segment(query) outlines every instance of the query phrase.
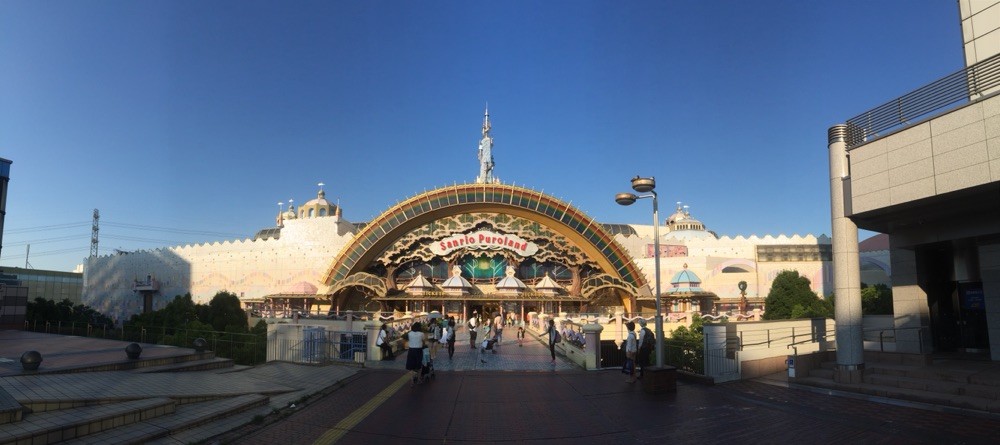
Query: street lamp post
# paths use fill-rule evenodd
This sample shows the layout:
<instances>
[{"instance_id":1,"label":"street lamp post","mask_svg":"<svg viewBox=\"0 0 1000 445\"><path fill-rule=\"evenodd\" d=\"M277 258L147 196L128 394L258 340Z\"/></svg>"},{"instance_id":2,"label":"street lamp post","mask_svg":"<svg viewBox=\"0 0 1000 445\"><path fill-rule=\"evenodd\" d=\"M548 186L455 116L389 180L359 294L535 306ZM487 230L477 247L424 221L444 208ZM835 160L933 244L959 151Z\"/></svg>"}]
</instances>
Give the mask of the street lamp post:
<instances>
[{"instance_id":1,"label":"street lamp post","mask_svg":"<svg viewBox=\"0 0 1000 445\"><path fill-rule=\"evenodd\" d=\"M639 199L652 198L653 206L654 247L655 289L655 333L657 341L655 342L656 360L656 366L661 368L664 364L664 358L663 343L664 339L662 311L660 293L660 257L659 234L658 203L657 195L655 191L655 177L643 178L637 176L631 180L632 188L641 195L630 193L620 193L616 195L615 199L618 204L625 206L631 205Z\"/></svg>"}]
</instances>

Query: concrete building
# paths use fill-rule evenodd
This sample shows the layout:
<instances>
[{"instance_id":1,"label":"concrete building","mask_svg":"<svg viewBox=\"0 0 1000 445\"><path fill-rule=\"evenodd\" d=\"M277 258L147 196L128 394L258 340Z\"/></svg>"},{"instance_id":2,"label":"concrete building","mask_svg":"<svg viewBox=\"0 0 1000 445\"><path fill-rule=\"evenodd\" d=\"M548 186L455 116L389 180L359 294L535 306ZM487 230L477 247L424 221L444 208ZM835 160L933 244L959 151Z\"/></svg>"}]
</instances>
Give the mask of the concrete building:
<instances>
[{"instance_id":1,"label":"concrete building","mask_svg":"<svg viewBox=\"0 0 1000 445\"><path fill-rule=\"evenodd\" d=\"M75 304L80 304L81 300L83 281L83 273L20 268L16 267L4 267L0 269L5 274L13 275L24 286L28 288L27 295L28 301L32 301L37 298L41 298L56 301L69 300Z\"/></svg>"},{"instance_id":2,"label":"concrete building","mask_svg":"<svg viewBox=\"0 0 1000 445\"><path fill-rule=\"evenodd\" d=\"M859 316L854 310L859 276L855 275L857 228L887 233L890 253L894 310L898 351L915 353L954 352L1000 360L1000 330L1000 95L1000 3L990 0L959 0L966 68L831 128L828 134L830 156L834 259L836 269L838 365L845 375L862 368Z\"/></svg>"},{"instance_id":3,"label":"concrete building","mask_svg":"<svg viewBox=\"0 0 1000 445\"><path fill-rule=\"evenodd\" d=\"M280 316L301 310L317 312L348 310L435 310L464 317L473 311L544 312L580 311L609 312L619 308L631 312L653 313L654 301L650 284L655 278L653 225L599 223L569 204L534 190L501 183L494 174L489 120L486 115L479 147L480 170L475 183L443 187L411 197L391 207L368 224L345 220L341 207L327 201L321 183L315 199L278 213L274 226L261 230L251 239L172 247L88 258L85 265L83 303L120 320L138 312L161 308L175 296L190 293L197 302L206 302L221 289L234 293L255 310ZM792 268L810 280L817 295L832 293L832 244L826 235L717 236L680 203L660 226L660 272L665 311L679 319L691 312L737 312L741 307L740 282L747 283L743 311L760 308L776 274ZM883 264L882 278L889 274L877 252L871 264Z\"/></svg>"}]
</instances>

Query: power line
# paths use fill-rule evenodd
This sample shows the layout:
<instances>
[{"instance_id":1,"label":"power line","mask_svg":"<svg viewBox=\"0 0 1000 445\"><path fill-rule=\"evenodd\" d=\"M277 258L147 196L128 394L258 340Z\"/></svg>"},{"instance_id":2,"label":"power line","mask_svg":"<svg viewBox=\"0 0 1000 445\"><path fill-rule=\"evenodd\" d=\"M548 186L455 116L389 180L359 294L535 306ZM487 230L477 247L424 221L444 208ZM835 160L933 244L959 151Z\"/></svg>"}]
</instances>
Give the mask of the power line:
<instances>
[{"instance_id":1,"label":"power line","mask_svg":"<svg viewBox=\"0 0 1000 445\"><path fill-rule=\"evenodd\" d=\"M81 223L68 223L27 228L13 229L5 229L5 234L16 234L40 231L55 230L67 228L83 227L92 224L89 222L83 222Z\"/></svg>"},{"instance_id":2,"label":"power line","mask_svg":"<svg viewBox=\"0 0 1000 445\"><path fill-rule=\"evenodd\" d=\"M6 246L16 246L32 244L39 244L48 243L71 240L80 239L87 236L84 234L79 234L75 235L71 235L59 237L46 238L15 242L11 243L5 243Z\"/></svg>"},{"instance_id":3,"label":"power line","mask_svg":"<svg viewBox=\"0 0 1000 445\"><path fill-rule=\"evenodd\" d=\"M105 234L102 238L109 239L142 242L157 243L168 244L172 245L195 244L195 243L170 240L156 239L151 238L135 237L119 235L111 235Z\"/></svg>"},{"instance_id":4,"label":"power line","mask_svg":"<svg viewBox=\"0 0 1000 445\"><path fill-rule=\"evenodd\" d=\"M184 229L170 228L137 224L121 223L106 221L102 223L107 226L142 230L166 232L170 233L185 234L201 235L222 237L237 238L245 237L241 234L221 232L208 231Z\"/></svg>"},{"instance_id":5,"label":"power line","mask_svg":"<svg viewBox=\"0 0 1000 445\"><path fill-rule=\"evenodd\" d=\"M35 252L31 254L31 258L42 256L62 254L79 251L86 251L89 249L86 247L79 247L77 248L72 248L60 249L51 251ZM25 256L25 254L20 254L18 255L5 255L0 258L0 260L7 260L16 258L20 258Z\"/></svg>"}]
</instances>

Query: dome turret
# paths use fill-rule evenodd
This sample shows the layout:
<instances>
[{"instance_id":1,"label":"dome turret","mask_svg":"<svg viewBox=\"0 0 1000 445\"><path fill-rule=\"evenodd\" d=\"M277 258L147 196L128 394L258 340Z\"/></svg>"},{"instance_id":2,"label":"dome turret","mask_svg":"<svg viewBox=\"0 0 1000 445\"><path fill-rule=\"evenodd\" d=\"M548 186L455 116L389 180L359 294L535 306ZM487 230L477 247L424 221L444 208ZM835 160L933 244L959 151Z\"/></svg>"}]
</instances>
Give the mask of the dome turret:
<instances>
[{"instance_id":1,"label":"dome turret","mask_svg":"<svg viewBox=\"0 0 1000 445\"><path fill-rule=\"evenodd\" d=\"M320 188L317 194L317 197L300 206L298 213L299 218L308 218L332 216L339 214L337 206L326 200L323 188L325 184L321 182L318 185Z\"/></svg>"},{"instance_id":2,"label":"dome turret","mask_svg":"<svg viewBox=\"0 0 1000 445\"><path fill-rule=\"evenodd\" d=\"M451 272L451 276L440 286L446 293L456 295L468 295L472 286L461 274L461 268L458 266L454 266Z\"/></svg>"},{"instance_id":3,"label":"dome turret","mask_svg":"<svg viewBox=\"0 0 1000 445\"><path fill-rule=\"evenodd\" d=\"M667 231L666 237L670 237L676 239L692 239L717 238L714 234L706 229L703 223L691 216L689 206L679 203L678 201L676 211L666 219Z\"/></svg>"},{"instance_id":4,"label":"dome turret","mask_svg":"<svg viewBox=\"0 0 1000 445\"><path fill-rule=\"evenodd\" d=\"M506 276L497 283L496 288L498 292L505 293L511 293L518 294L522 292L526 289L526 285L519 279L515 277L515 268L511 266L507 266L505 273Z\"/></svg>"}]
</instances>

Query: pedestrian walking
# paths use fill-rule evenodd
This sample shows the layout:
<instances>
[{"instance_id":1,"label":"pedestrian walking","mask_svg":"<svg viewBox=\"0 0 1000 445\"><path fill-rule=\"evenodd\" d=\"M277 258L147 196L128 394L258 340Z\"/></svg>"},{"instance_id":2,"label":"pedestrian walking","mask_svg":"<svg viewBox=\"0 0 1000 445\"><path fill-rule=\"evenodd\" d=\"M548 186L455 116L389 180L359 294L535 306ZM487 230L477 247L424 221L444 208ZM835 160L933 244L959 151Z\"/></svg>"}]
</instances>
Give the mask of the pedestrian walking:
<instances>
[{"instance_id":1,"label":"pedestrian walking","mask_svg":"<svg viewBox=\"0 0 1000 445\"><path fill-rule=\"evenodd\" d=\"M503 329L505 324L505 320L499 313L495 313L494 320L493 320L495 335L499 345L502 341L502 337Z\"/></svg>"},{"instance_id":2,"label":"pedestrian walking","mask_svg":"<svg viewBox=\"0 0 1000 445\"><path fill-rule=\"evenodd\" d=\"M386 324L382 324L377 337L376 344L380 349L382 354L382 360L390 360L394 359L392 348L390 342L388 328Z\"/></svg>"},{"instance_id":3,"label":"pedestrian walking","mask_svg":"<svg viewBox=\"0 0 1000 445\"><path fill-rule=\"evenodd\" d=\"M448 334L446 343L449 359L452 359L455 351L456 333L456 322L454 317L449 317L447 327Z\"/></svg>"},{"instance_id":4,"label":"pedestrian walking","mask_svg":"<svg viewBox=\"0 0 1000 445\"><path fill-rule=\"evenodd\" d=\"M557 330L555 326L554 319L549 319L549 324L546 332L548 337L549 343L549 347L552 361L552 365L556 363L555 350L555 346L560 340L560 335Z\"/></svg>"},{"instance_id":5,"label":"pedestrian walking","mask_svg":"<svg viewBox=\"0 0 1000 445\"><path fill-rule=\"evenodd\" d=\"M519 347L523 346L523 343L525 332L523 327L519 326L516 335Z\"/></svg>"},{"instance_id":6,"label":"pedestrian walking","mask_svg":"<svg viewBox=\"0 0 1000 445\"><path fill-rule=\"evenodd\" d=\"M625 382L628 383L635 383L635 361L637 353L637 341L635 331L635 323L630 321L626 323L628 334L623 345L625 350L626 358L622 371L626 375Z\"/></svg>"},{"instance_id":7,"label":"pedestrian walking","mask_svg":"<svg viewBox=\"0 0 1000 445\"><path fill-rule=\"evenodd\" d=\"M644 375L645 368L650 365L650 358L652 353L655 348L655 335L651 330L647 328L647 323L645 319L640 319L639 321L640 329L638 341L638 349L636 363L638 370L638 378L641 379Z\"/></svg>"},{"instance_id":8,"label":"pedestrian walking","mask_svg":"<svg viewBox=\"0 0 1000 445\"><path fill-rule=\"evenodd\" d=\"M436 359L437 353L443 333L443 329L441 324L441 320L433 319L435 320L430 321L430 329L428 341L430 345L430 355L429 357L432 362Z\"/></svg>"},{"instance_id":9,"label":"pedestrian walking","mask_svg":"<svg viewBox=\"0 0 1000 445\"><path fill-rule=\"evenodd\" d=\"M423 377L421 374L423 363L423 354L426 341L426 337L420 322L414 322L406 336L408 351L405 368L412 373L412 377L411 386L419 383L423 383Z\"/></svg>"},{"instance_id":10,"label":"pedestrian walking","mask_svg":"<svg viewBox=\"0 0 1000 445\"><path fill-rule=\"evenodd\" d=\"M486 364L485 355L487 350L492 350L495 343L495 339L490 339L491 327L488 321L482 324L479 330L482 340L481 344L479 345L478 356L480 363Z\"/></svg>"},{"instance_id":11,"label":"pedestrian walking","mask_svg":"<svg viewBox=\"0 0 1000 445\"><path fill-rule=\"evenodd\" d=\"M477 336L477 327L478 321L477 316L477 312L473 311L472 315L467 322L467 326L469 331L470 339L470 347L473 349L477 349L477 342L476 344Z\"/></svg>"}]
</instances>

